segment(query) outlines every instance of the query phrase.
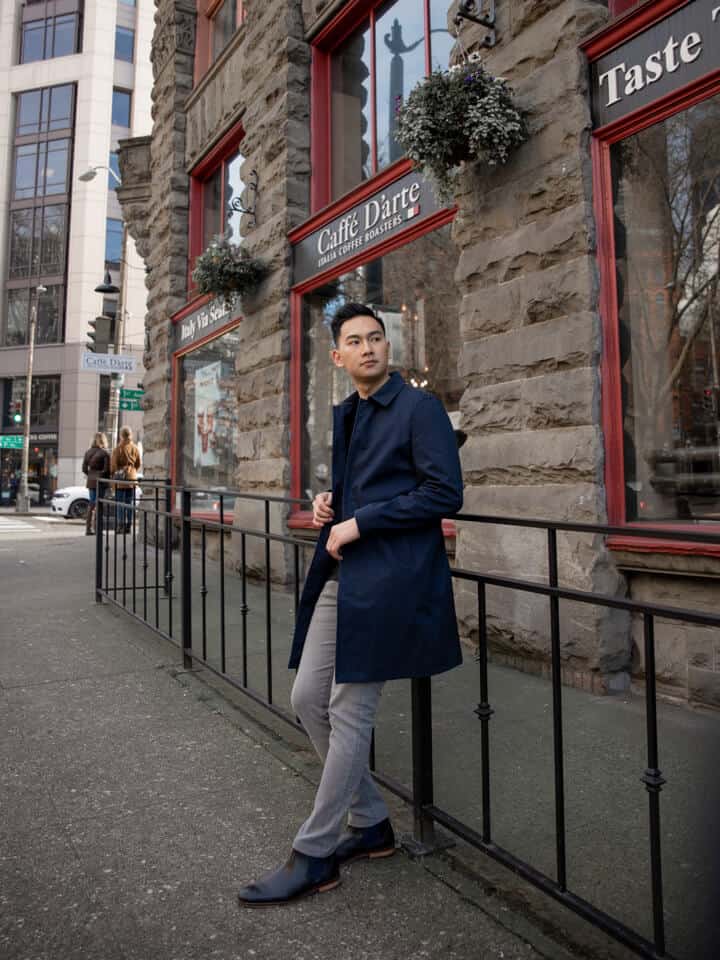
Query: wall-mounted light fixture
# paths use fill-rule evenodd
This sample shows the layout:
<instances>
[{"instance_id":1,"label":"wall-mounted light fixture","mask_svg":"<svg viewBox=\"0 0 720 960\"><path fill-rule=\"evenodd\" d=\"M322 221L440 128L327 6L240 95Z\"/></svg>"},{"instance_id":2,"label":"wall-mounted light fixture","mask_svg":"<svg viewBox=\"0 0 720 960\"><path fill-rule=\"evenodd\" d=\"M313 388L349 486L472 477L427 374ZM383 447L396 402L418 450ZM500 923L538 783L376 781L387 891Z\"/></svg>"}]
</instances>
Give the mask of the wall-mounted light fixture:
<instances>
[{"instance_id":1,"label":"wall-mounted light fixture","mask_svg":"<svg viewBox=\"0 0 720 960\"><path fill-rule=\"evenodd\" d=\"M232 210L247 215L252 218L249 222L250 227L256 226L256 205L258 181L258 173L254 168L250 174L246 187L246 192L248 196L248 206L243 205L240 197L232 199L229 204Z\"/></svg>"},{"instance_id":2,"label":"wall-mounted light fixture","mask_svg":"<svg viewBox=\"0 0 720 960\"><path fill-rule=\"evenodd\" d=\"M487 0L487 10L483 13L484 0L460 0L457 13L454 21L458 30L462 20L467 20L489 29L482 41L482 45L486 47L494 47L497 41L495 26L496 22L495 7L495 0Z\"/></svg>"}]
</instances>

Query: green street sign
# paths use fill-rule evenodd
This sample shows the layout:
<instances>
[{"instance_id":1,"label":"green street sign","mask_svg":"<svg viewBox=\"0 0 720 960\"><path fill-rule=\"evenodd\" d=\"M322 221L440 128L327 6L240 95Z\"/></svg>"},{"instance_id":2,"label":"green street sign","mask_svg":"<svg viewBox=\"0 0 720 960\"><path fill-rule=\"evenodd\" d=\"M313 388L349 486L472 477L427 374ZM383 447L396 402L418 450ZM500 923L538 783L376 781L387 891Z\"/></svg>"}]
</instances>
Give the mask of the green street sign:
<instances>
[{"instance_id":1,"label":"green street sign","mask_svg":"<svg viewBox=\"0 0 720 960\"><path fill-rule=\"evenodd\" d=\"M119 409L126 411L140 411L144 408L142 403L144 395L144 389L128 388L121 388L119 398Z\"/></svg>"},{"instance_id":2,"label":"green street sign","mask_svg":"<svg viewBox=\"0 0 720 960\"><path fill-rule=\"evenodd\" d=\"M121 388L120 393L120 400L142 400L144 393L144 389L126 388Z\"/></svg>"},{"instance_id":3,"label":"green street sign","mask_svg":"<svg viewBox=\"0 0 720 960\"><path fill-rule=\"evenodd\" d=\"M0 449L23 449L23 437L20 435L6 435L4 436L0 436Z\"/></svg>"}]
</instances>

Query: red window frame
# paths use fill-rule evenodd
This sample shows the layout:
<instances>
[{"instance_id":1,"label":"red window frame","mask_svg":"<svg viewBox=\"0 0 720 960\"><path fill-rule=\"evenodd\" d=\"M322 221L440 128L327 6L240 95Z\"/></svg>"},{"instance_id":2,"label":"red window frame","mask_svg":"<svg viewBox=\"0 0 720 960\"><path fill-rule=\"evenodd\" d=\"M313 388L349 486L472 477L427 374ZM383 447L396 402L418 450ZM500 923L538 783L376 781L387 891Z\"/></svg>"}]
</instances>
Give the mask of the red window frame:
<instances>
[{"instance_id":1,"label":"red window frame","mask_svg":"<svg viewBox=\"0 0 720 960\"><path fill-rule=\"evenodd\" d=\"M592 141L592 160L598 257L600 273L600 305L603 345L601 364L602 391L601 414L605 443L605 478L609 525L639 530L646 529L650 524L626 520L624 461L623 454L619 327L615 270L615 243L613 225L613 204L610 153L612 145L708 98L720 93L720 70L715 70L652 103L594 131ZM644 4L635 11L591 37L580 46L591 63L686 4L689 0L653 0ZM649 534L646 538L617 535L607 538L610 548L631 552L720 556L720 545L667 540ZM668 522L660 525L673 532L718 533L718 525ZM629 6L629 0L617 0L614 7Z\"/></svg>"},{"instance_id":2,"label":"red window frame","mask_svg":"<svg viewBox=\"0 0 720 960\"><path fill-rule=\"evenodd\" d=\"M191 276L196 258L203 252L205 227L204 220L204 193L205 185L224 163L238 151L245 134L242 124L238 123L220 139L191 171L189 207L188 266L187 281L189 297L193 295L193 288ZM223 198L221 193L221 209L223 205Z\"/></svg>"},{"instance_id":3,"label":"red window frame","mask_svg":"<svg viewBox=\"0 0 720 960\"><path fill-rule=\"evenodd\" d=\"M198 83L213 63L212 54L212 42L213 20L224 0L197 0L196 38L194 68L194 86ZM236 0L236 28L240 26L245 18L244 4L242 0Z\"/></svg>"},{"instance_id":4,"label":"red window frame","mask_svg":"<svg viewBox=\"0 0 720 960\"><path fill-rule=\"evenodd\" d=\"M332 128L331 105L331 56L344 41L368 19L370 23L371 51L371 84L370 88L372 176L366 181L360 181L358 188L372 181L379 173L377 167L375 65L375 18L377 9L384 4L386 0L349 0L340 12L315 37L312 44L311 89L311 156L313 172L311 190L311 209L314 214L330 203L332 198L331 168L331 132ZM430 17L430 0L422 0L425 25L425 67L426 75L431 72ZM392 165L379 172L392 169Z\"/></svg>"},{"instance_id":5,"label":"red window frame","mask_svg":"<svg viewBox=\"0 0 720 960\"><path fill-rule=\"evenodd\" d=\"M290 435L291 497L300 499L302 486L302 444L303 376L302 350L303 344L302 317L302 298L304 294L373 259L381 257L431 231L452 222L457 212L457 207L440 209L416 225L334 266L307 279L293 288L290 295ZM413 164L408 160L402 160L385 169L372 179L362 182L356 190L337 201L290 233L289 239L294 245L365 199L411 170ZM290 529L306 529L312 527L312 514L294 503L288 523ZM455 527L453 521L443 521L443 531L447 539L455 537Z\"/></svg>"},{"instance_id":6,"label":"red window frame","mask_svg":"<svg viewBox=\"0 0 720 960\"><path fill-rule=\"evenodd\" d=\"M342 9L317 35L312 42L311 82L311 218L288 235L290 243L295 244L412 169L412 162L403 158L378 171L375 114L375 61L374 38L375 12L386 0L349 0ZM331 59L333 52L366 20L370 20L371 56L372 176L341 197L332 200L331 167ZM302 414L303 410L302 331L302 296L316 287L372 259L376 259L453 220L458 209L454 207L438 211L420 223L295 286L290 293L290 433L291 497L300 499L302 478ZM312 529L312 514L294 503L287 523L290 529ZM430 0L423 0L425 27L425 74L431 71L430 20ZM455 538L455 524L451 521L442 521L445 538Z\"/></svg>"}]
</instances>

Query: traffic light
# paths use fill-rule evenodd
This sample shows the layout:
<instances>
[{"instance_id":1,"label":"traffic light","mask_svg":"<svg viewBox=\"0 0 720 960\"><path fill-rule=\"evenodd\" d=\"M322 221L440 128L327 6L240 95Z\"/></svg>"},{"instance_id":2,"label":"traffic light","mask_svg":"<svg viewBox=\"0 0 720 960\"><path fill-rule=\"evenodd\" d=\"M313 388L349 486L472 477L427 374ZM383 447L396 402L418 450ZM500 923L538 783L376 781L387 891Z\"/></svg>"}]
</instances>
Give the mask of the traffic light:
<instances>
[{"instance_id":1,"label":"traffic light","mask_svg":"<svg viewBox=\"0 0 720 960\"><path fill-rule=\"evenodd\" d=\"M112 318L103 315L89 321L88 340L87 350L96 353L107 353L111 338Z\"/></svg>"},{"instance_id":2,"label":"traffic light","mask_svg":"<svg viewBox=\"0 0 720 960\"><path fill-rule=\"evenodd\" d=\"M23 421L22 405L22 401L11 401L9 405L9 411L11 419L14 424L19 424Z\"/></svg>"}]
</instances>

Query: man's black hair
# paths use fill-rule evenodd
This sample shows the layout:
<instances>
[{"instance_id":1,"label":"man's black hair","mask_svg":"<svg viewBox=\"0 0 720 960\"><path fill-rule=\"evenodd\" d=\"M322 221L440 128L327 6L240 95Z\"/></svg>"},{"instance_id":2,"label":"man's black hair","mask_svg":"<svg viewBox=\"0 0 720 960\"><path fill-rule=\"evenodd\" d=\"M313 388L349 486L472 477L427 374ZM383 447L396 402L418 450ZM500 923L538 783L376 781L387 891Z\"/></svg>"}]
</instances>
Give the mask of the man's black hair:
<instances>
[{"instance_id":1,"label":"man's black hair","mask_svg":"<svg viewBox=\"0 0 720 960\"><path fill-rule=\"evenodd\" d=\"M333 341L337 346L342 325L347 321L357 316L367 316L376 320L382 329L384 336L386 333L385 325L381 317L373 311L371 307L357 302L347 302L337 309L330 323Z\"/></svg>"}]
</instances>

